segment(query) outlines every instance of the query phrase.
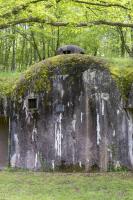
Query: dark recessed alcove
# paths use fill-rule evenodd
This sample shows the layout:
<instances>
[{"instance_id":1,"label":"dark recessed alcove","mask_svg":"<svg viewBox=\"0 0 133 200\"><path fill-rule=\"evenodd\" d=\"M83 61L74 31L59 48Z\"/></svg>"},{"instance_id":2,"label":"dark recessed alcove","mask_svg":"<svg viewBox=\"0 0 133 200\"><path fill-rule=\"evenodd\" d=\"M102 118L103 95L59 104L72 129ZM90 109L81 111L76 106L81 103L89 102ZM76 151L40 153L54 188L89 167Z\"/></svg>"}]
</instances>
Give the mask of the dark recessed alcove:
<instances>
[{"instance_id":1,"label":"dark recessed alcove","mask_svg":"<svg viewBox=\"0 0 133 200\"><path fill-rule=\"evenodd\" d=\"M28 101L28 109L37 109L37 98L29 98Z\"/></svg>"}]
</instances>

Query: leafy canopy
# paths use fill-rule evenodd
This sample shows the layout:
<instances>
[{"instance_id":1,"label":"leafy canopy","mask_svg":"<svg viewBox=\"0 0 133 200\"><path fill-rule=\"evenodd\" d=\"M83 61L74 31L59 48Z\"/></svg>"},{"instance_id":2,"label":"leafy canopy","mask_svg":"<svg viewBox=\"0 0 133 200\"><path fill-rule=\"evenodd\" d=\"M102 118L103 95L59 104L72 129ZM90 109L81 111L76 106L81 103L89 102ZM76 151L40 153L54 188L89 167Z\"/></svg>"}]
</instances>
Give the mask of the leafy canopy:
<instances>
[{"instance_id":1,"label":"leafy canopy","mask_svg":"<svg viewBox=\"0 0 133 200\"><path fill-rule=\"evenodd\" d=\"M133 27L132 21L133 13L133 0L112 0L108 1L108 0L103 1L97 0L48 0L50 1L44 0L11 0L3 1L5 0L0 0L0 29L5 28L11 26L9 25L14 25L24 23L40 23L49 24L55 26L83 26L102 25L100 24L114 26Z\"/></svg>"}]
</instances>

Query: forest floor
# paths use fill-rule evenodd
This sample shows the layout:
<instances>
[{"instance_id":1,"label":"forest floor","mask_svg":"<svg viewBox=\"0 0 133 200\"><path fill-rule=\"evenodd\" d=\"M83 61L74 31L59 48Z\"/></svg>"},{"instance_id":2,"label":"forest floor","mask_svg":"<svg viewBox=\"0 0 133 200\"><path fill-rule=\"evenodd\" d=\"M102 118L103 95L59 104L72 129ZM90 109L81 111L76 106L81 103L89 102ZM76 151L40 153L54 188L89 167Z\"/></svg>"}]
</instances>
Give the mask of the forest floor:
<instances>
[{"instance_id":1,"label":"forest floor","mask_svg":"<svg viewBox=\"0 0 133 200\"><path fill-rule=\"evenodd\" d=\"M20 172L0 171L0 200L133 200L133 174L128 172L112 173L96 173L92 174L76 173L56 173L26 172Z\"/></svg>"}]
</instances>

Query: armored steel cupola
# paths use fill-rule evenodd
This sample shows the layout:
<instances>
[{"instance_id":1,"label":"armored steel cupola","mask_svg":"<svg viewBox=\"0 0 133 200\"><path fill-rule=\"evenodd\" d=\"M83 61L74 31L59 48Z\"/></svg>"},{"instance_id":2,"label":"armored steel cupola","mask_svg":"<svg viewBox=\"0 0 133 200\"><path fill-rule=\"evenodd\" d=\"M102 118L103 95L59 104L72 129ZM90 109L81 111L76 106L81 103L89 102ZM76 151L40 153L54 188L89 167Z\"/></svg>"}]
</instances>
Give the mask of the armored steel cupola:
<instances>
[{"instance_id":1,"label":"armored steel cupola","mask_svg":"<svg viewBox=\"0 0 133 200\"><path fill-rule=\"evenodd\" d=\"M66 46L61 46L63 47L58 48L56 53L57 55L66 54L72 54L76 53L83 54L85 53L84 49L81 48L75 45L64 45Z\"/></svg>"}]
</instances>

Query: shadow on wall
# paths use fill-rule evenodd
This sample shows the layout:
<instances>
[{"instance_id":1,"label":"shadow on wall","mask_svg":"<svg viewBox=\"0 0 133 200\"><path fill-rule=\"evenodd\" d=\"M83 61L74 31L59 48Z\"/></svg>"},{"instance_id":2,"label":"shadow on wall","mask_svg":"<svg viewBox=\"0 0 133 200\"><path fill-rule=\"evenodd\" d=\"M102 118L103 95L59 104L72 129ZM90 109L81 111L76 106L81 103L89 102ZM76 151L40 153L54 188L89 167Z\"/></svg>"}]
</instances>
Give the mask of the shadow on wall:
<instances>
[{"instance_id":1,"label":"shadow on wall","mask_svg":"<svg viewBox=\"0 0 133 200\"><path fill-rule=\"evenodd\" d=\"M7 166L8 166L8 140L9 124L9 119L5 117L0 117L0 169L2 169Z\"/></svg>"}]
</instances>

